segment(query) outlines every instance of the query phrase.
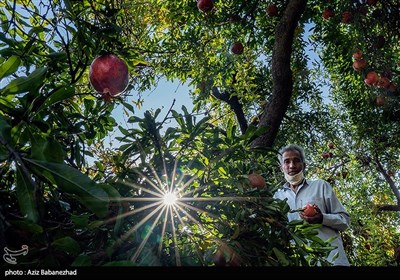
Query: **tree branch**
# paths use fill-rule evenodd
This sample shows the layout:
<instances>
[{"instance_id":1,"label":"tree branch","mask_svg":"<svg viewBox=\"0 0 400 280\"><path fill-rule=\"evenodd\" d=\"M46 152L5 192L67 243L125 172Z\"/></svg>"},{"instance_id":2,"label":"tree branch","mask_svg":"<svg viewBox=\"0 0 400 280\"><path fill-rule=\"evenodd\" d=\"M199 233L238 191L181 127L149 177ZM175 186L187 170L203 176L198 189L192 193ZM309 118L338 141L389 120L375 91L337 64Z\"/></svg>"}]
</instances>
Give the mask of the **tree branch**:
<instances>
[{"instance_id":1,"label":"tree branch","mask_svg":"<svg viewBox=\"0 0 400 280\"><path fill-rule=\"evenodd\" d=\"M400 193L395 183L386 171L379 160L377 153L374 157L375 162L378 170L383 176L393 192L397 200L397 205L388 205L390 204L377 205L378 210L383 211L400 211Z\"/></svg>"},{"instance_id":2,"label":"tree branch","mask_svg":"<svg viewBox=\"0 0 400 280\"><path fill-rule=\"evenodd\" d=\"M243 107L238 98L236 95L232 95L226 92L222 93L219 91L217 87L212 87L212 92L213 96L222 101L226 102L234 112L235 114L240 127L241 133L244 134L248 128L248 124L243 111Z\"/></svg>"}]
</instances>

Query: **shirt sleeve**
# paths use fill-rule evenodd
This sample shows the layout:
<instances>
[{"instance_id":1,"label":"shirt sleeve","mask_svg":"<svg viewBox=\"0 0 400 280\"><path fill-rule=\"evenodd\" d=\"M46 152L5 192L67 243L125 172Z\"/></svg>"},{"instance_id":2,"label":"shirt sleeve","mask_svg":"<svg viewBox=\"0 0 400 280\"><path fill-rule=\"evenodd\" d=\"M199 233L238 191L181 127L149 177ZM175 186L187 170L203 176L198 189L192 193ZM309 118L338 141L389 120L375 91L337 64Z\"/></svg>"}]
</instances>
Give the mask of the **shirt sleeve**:
<instances>
[{"instance_id":1,"label":"shirt sleeve","mask_svg":"<svg viewBox=\"0 0 400 280\"><path fill-rule=\"evenodd\" d=\"M326 213L323 213L323 218L322 225L327 226L339 231L343 231L350 227L350 217L348 213L342 204L339 200L331 185L327 182L325 182L324 187L324 197L326 209Z\"/></svg>"}]
</instances>

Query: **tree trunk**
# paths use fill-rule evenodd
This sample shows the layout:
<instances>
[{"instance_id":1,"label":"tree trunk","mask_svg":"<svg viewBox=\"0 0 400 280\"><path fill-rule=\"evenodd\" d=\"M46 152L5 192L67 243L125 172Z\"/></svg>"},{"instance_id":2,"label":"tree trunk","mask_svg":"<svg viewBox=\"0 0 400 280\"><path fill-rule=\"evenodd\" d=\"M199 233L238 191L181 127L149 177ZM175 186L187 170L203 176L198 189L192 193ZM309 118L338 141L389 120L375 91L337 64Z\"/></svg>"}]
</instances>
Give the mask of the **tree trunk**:
<instances>
[{"instance_id":1,"label":"tree trunk","mask_svg":"<svg viewBox=\"0 0 400 280\"><path fill-rule=\"evenodd\" d=\"M272 69L273 91L271 98L264 106L262 114L260 118L259 127L268 127L267 132L253 141L252 148L268 148L272 147L278 133L281 123L289 105L292 94L293 85L292 74L290 66L294 33L300 19L305 10L307 4L307 0L289 0L286 8L276 28L275 41L272 56Z\"/></svg>"}]
</instances>

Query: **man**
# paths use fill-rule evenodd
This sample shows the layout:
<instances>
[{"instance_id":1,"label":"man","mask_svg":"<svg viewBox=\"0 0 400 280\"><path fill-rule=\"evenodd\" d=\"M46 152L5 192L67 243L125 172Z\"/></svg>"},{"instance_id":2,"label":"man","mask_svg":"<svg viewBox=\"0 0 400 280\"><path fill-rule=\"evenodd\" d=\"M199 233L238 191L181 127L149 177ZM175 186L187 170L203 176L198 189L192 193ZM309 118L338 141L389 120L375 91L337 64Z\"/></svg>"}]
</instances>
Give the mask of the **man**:
<instances>
[{"instance_id":1,"label":"man","mask_svg":"<svg viewBox=\"0 0 400 280\"><path fill-rule=\"evenodd\" d=\"M313 216L307 216L302 212L293 212L288 214L289 221L303 219L309 223L314 224L318 223L323 225L318 230L318 236L325 241L333 237L337 238L330 244L337 248L330 252L328 259L333 265L340 266L350 266L349 262L344 250L340 232L346 230L350 224L350 219L349 215L337 197L330 184L323 180L309 180L304 177L304 171L306 166L305 159L305 155L303 149L299 146L291 144L280 149L278 157L284 175L287 182L274 194L274 198L283 200L287 199L287 203L292 210L300 209L308 204L315 205L316 214ZM338 257L333 261L334 255L338 253Z\"/></svg>"}]
</instances>

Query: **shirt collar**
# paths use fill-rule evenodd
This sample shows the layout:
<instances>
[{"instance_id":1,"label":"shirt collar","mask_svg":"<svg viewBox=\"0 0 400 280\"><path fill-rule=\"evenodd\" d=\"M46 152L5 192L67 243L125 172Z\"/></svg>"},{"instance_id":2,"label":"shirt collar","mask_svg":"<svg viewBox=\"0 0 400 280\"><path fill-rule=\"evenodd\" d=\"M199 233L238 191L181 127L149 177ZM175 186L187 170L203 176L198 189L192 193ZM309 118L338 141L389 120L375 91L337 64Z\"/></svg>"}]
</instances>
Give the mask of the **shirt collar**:
<instances>
[{"instance_id":1,"label":"shirt collar","mask_svg":"<svg viewBox=\"0 0 400 280\"><path fill-rule=\"evenodd\" d=\"M303 182L298 186L297 190L300 190L304 185L308 185L307 180L304 178ZM291 190L290 185L287 181L283 186L284 189Z\"/></svg>"}]
</instances>

